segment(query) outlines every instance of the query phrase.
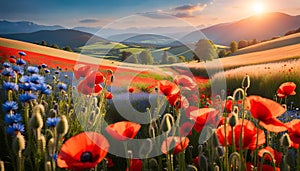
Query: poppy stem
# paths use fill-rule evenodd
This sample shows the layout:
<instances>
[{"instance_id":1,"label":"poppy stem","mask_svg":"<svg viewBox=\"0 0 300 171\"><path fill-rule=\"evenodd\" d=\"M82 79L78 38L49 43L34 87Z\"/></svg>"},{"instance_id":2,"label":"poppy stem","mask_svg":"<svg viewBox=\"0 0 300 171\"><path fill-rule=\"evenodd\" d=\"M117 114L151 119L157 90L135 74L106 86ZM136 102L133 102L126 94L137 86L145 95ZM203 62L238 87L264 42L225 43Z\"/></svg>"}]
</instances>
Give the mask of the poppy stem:
<instances>
[{"instance_id":1,"label":"poppy stem","mask_svg":"<svg viewBox=\"0 0 300 171\"><path fill-rule=\"evenodd\" d=\"M258 164L257 162L258 150L258 138L259 134L258 136L259 132L259 128L258 128L260 120L258 120L256 127L256 145L254 153L254 164L257 168ZM266 138L268 139L269 136ZM268 134L269 135L269 131Z\"/></svg>"}]
</instances>

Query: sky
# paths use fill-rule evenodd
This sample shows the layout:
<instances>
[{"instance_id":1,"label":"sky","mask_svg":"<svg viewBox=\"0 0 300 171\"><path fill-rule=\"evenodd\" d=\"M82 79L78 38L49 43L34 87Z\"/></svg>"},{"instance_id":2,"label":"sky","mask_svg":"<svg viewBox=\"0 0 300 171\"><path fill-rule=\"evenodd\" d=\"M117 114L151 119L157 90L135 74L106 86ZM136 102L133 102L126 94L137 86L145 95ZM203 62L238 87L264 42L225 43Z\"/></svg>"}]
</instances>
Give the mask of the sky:
<instances>
[{"instance_id":1,"label":"sky","mask_svg":"<svg viewBox=\"0 0 300 171\"><path fill-rule=\"evenodd\" d=\"M93 0L53 0L49 1L33 0L20 0L16 1L6 0L0 0L0 20L19 21L31 21L38 24L49 25L60 25L69 28L80 26L93 27L118 27L122 28L131 27L147 27L170 26L174 26L191 25L197 27L205 27L216 24L236 21L250 16L268 12L282 12L291 15L300 15L300 0L169 0Z\"/></svg>"}]
</instances>

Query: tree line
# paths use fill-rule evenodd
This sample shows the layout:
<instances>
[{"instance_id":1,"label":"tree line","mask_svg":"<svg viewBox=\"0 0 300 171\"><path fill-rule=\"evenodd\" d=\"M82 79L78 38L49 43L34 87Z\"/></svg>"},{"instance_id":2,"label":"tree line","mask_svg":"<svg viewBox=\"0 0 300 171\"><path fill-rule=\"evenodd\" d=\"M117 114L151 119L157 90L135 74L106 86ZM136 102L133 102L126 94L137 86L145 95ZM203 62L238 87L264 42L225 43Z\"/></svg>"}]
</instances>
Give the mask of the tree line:
<instances>
[{"instance_id":1,"label":"tree line","mask_svg":"<svg viewBox=\"0 0 300 171\"><path fill-rule=\"evenodd\" d=\"M44 46L53 48L58 49L65 50L66 51L73 52L73 49L68 45L61 48L56 44L50 44L48 43L44 40L42 40L40 44L39 42L34 42L35 44Z\"/></svg>"}]
</instances>

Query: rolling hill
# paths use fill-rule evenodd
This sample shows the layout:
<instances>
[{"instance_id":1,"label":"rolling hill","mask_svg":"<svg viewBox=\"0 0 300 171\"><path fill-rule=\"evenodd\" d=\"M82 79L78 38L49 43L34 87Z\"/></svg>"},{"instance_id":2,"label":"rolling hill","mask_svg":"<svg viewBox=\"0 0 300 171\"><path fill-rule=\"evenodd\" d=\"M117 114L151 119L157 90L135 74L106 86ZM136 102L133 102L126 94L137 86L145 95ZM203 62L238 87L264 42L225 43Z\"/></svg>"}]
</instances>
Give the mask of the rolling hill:
<instances>
[{"instance_id":1,"label":"rolling hill","mask_svg":"<svg viewBox=\"0 0 300 171\"><path fill-rule=\"evenodd\" d=\"M32 22L26 21L13 22L4 20L0 21L0 34L5 34L22 33L29 33L38 31L43 30L53 30L64 29L64 27L58 25L50 26L36 24Z\"/></svg>"},{"instance_id":2,"label":"rolling hill","mask_svg":"<svg viewBox=\"0 0 300 171\"><path fill-rule=\"evenodd\" d=\"M271 39L272 37L277 36L284 35L287 31L295 29L300 26L300 16L291 16L287 14L276 12L268 13L249 17L236 22L219 24L191 33L181 39L192 41L190 42L195 42L199 40L199 32L202 32L205 36L213 41L218 44L229 45L231 41L247 40L251 40L255 38L259 40Z\"/></svg>"},{"instance_id":3,"label":"rolling hill","mask_svg":"<svg viewBox=\"0 0 300 171\"><path fill-rule=\"evenodd\" d=\"M44 30L31 33L6 34L4 34L0 35L0 37L17 40L34 43L35 42L39 42L39 43L44 40L45 41L49 44L56 44L60 47L70 46L73 49L83 46L89 41L89 45L90 43L101 42L108 42L108 41L102 38L89 33L79 31L70 29L62 29L58 30Z\"/></svg>"}]
</instances>

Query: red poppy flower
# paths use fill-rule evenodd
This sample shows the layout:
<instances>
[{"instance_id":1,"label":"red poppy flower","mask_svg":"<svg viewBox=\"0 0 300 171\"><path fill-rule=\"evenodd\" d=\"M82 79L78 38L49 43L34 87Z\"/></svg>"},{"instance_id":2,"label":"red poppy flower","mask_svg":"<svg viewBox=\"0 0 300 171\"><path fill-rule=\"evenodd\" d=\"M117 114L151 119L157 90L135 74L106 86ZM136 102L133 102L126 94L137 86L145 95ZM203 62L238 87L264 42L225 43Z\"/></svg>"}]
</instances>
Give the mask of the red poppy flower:
<instances>
[{"instance_id":1,"label":"red poppy flower","mask_svg":"<svg viewBox=\"0 0 300 171\"><path fill-rule=\"evenodd\" d=\"M140 129L141 127L141 125L133 122L125 121L121 121L116 123L108 125L105 130L114 138L121 141L126 140L133 139L136 135Z\"/></svg>"},{"instance_id":2,"label":"red poppy flower","mask_svg":"<svg viewBox=\"0 0 300 171\"><path fill-rule=\"evenodd\" d=\"M107 168L113 167L114 165L113 160L111 158L107 157L106 156L107 164Z\"/></svg>"},{"instance_id":3,"label":"red poppy flower","mask_svg":"<svg viewBox=\"0 0 300 171\"><path fill-rule=\"evenodd\" d=\"M277 91L277 96L281 98L283 98L289 95L294 95L296 94L295 90L296 88L296 84L292 82L284 82L286 83L281 84Z\"/></svg>"},{"instance_id":4,"label":"red poppy flower","mask_svg":"<svg viewBox=\"0 0 300 171\"><path fill-rule=\"evenodd\" d=\"M194 126L192 122L188 121L184 123L180 126L180 135L184 136L191 135L192 134L192 130L193 126Z\"/></svg>"},{"instance_id":5,"label":"red poppy flower","mask_svg":"<svg viewBox=\"0 0 300 171\"><path fill-rule=\"evenodd\" d=\"M279 133L287 130L286 126L280 121L275 118L283 114L286 110L285 108L284 108L278 103L272 100L260 97L261 96L250 96L246 98L246 101L248 101L250 105L250 111L253 117L259 120L260 125L262 126L269 131Z\"/></svg>"},{"instance_id":6,"label":"red poppy flower","mask_svg":"<svg viewBox=\"0 0 300 171\"><path fill-rule=\"evenodd\" d=\"M185 109L186 113L186 117L188 118L192 118L191 117L190 113L193 111L200 109L199 108L195 106L189 106L189 107Z\"/></svg>"},{"instance_id":7,"label":"red poppy flower","mask_svg":"<svg viewBox=\"0 0 300 171\"><path fill-rule=\"evenodd\" d=\"M131 93L135 92L134 91L134 88L132 87L131 87L127 90Z\"/></svg>"},{"instance_id":8,"label":"red poppy flower","mask_svg":"<svg viewBox=\"0 0 300 171\"><path fill-rule=\"evenodd\" d=\"M14 64L15 62L16 64L16 59L14 58L9 58L9 62Z\"/></svg>"},{"instance_id":9,"label":"red poppy flower","mask_svg":"<svg viewBox=\"0 0 300 171\"><path fill-rule=\"evenodd\" d=\"M172 106L177 106L178 101L180 97L180 91L179 87L175 84L171 82L166 80L161 80L163 81L158 81L158 87L160 91L164 94L169 102Z\"/></svg>"},{"instance_id":10,"label":"red poppy flower","mask_svg":"<svg viewBox=\"0 0 300 171\"><path fill-rule=\"evenodd\" d=\"M81 77L83 77L87 76L89 71L90 71L91 67L92 66L87 65L80 64L76 65L73 67L73 71L74 75L77 80Z\"/></svg>"},{"instance_id":11,"label":"red poppy flower","mask_svg":"<svg viewBox=\"0 0 300 171\"><path fill-rule=\"evenodd\" d=\"M268 146L264 148L259 150L258 155L261 159L262 158L264 153L267 152L269 152L272 156L274 158L274 162L275 162L277 166L279 165L282 159L282 155L283 156L281 152L279 152ZM271 162L272 160L270 156L269 155L265 155L265 160L267 160Z\"/></svg>"},{"instance_id":12,"label":"red poppy flower","mask_svg":"<svg viewBox=\"0 0 300 171\"><path fill-rule=\"evenodd\" d=\"M105 78L104 77L102 73L97 71L94 71L90 73L89 74L85 79L87 83L87 85L91 86L90 87L94 85L94 84L98 84L103 83Z\"/></svg>"},{"instance_id":13,"label":"red poppy flower","mask_svg":"<svg viewBox=\"0 0 300 171\"><path fill-rule=\"evenodd\" d=\"M189 143L189 139L187 137L183 137L171 136L173 137L168 137L167 139L163 141L162 145L161 150L164 154L167 154L172 148L173 150L173 154L175 155L182 151L187 147ZM169 146L172 145L172 147Z\"/></svg>"},{"instance_id":14,"label":"red poppy flower","mask_svg":"<svg viewBox=\"0 0 300 171\"><path fill-rule=\"evenodd\" d=\"M194 128L196 132L200 132L206 124L209 124L213 126L217 126L217 125L220 120L219 111L215 109L211 108L201 108L190 112L190 118L194 120L195 122Z\"/></svg>"},{"instance_id":15,"label":"red poppy flower","mask_svg":"<svg viewBox=\"0 0 300 171\"><path fill-rule=\"evenodd\" d=\"M264 171L274 171L274 169L271 165L265 164L263 164L262 169ZM252 171L253 169L251 168L255 167L251 164L253 163L248 162L246 163L247 171ZM258 167L257 165L258 170L260 170L261 165L259 161L258 163ZM275 166L275 171L280 171L280 168L276 167Z\"/></svg>"},{"instance_id":16,"label":"red poppy flower","mask_svg":"<svg viewBox=\"0 0 300 171\"><path fill-rule=\"evenodd\" d=\"M196 89L198 87L196 82L191 78L185 75L177 75L176 77L175 75L174 82L175 84L179 85L185 90L191 91L192 90Z\"/></svg>"},{"instance_id":17,"label":"red poppy flower","mask_svg":"<svg viewBox=\"0 0 300 171\"><path fill-rule=\"evenodd\" d=\"M197 166L198 166L199 160L199 156L198 156L193 159L193 163Z\"/></svg>"},{"instance_id":18,"label":"red poppy flower","mask_svg":"<svg viewBox=\"0 0 300 171\"><path fill-rule=\"evenodd\" d=\"M90 168L94 168L106 155L109 148L109 144L107 140L103 135L93 132L83 132L68 139L62 146L58 155L57 161L57 165L62 168L70 169L75 170L82 170Z\"/></svg>"},{"instance_id":19,"label":"red poppy flower","mask_svg":"<svg viewBox=\"0 0 300 171\"><path fill-rule=\"evenodd\" d=\"M101 85L99 84L94 84L93 87L91 87L88 85L87 84L86 80L81 80L79 83L77 88L78 92L83 94L88 95L92 94L95 95L99 94L102 90L103 89Z\"/></svg>"},{"instance_id":20,"label":"red poppy flower","mask_svg":"<svg viewBox=\"0 0 300 171\"><path fill-rule=\"evenodd\" d=\"M235 141L234 144L237 149L239 149L240 148L239 143L241 132L242 128L243 129L243 130L242 141L243 145L242 147L243 149L247 149L254 150L256 147L257 128L255 127L253 123L247 120L244 120L244 124L243 128L242 127L242 120L240 119L239 118L238 122L234 128L233 127ZM229 145L233 145L232 138L232 130L230 125L225 126L221 125L216 131L219 141L224 147L225 145L225 137L226 139L226 140ZM265 135L263 131L259 129L258 132L258 146L259 146L265 143ZM225 130L223 129L226 129L226 138L225 135Z\"/></svg>"},{"instance_id":21,"label":"red poppy flower","mask_svg":"<svg viewBox=\"0 0 300 171\"><path fill-rule=\"evenodd\" d=\"M290 121L292 122L286 123L286 125L288 129L289 134L291 141L292 141L297 144L300 144L300 120L298 119L293 119L295 120Z\"/></svg>"},{"instance_id":22,"label":"red poppy flower","mask_svg":"<svg viewBox=\"0 0 300 171\"><path fill-rule=\"evenodd\" d=\"M142 160L138 159L131 159L130 162L130 171L142 171L142 168L143 164ZM126 168L126 171L128 171L128 168Z\"/></svg>"},{"instance_id":23,"label":"red poppy flower","mask_svg":"<svg viewBox=\"0 0 300 171\"><path fill-rule=\"evenodd\" d=\"M106 92L105 96L107 100L108 99L112 99L113 98L113 94L110 92Z\"/></svg>"}]
</instances>

